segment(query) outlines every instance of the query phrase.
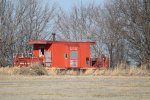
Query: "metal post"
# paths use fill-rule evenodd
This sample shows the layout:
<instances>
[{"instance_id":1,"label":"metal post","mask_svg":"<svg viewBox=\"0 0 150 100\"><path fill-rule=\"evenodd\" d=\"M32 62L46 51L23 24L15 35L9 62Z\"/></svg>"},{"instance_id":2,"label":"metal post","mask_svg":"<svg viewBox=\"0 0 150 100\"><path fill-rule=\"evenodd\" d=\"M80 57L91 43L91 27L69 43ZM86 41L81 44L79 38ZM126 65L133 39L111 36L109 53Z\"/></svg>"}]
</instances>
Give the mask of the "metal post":
<instances>
[{"instance_id":1,"label":"metal post","mask_svg":"<svg viewBox=\"0 0 150 100\"><path fill-rule=\"evenodd\" d=\"M55 35L57 34L53 33L52 34L53 38L52 38L54 42L56 40Z\"/></svg>"}]
</instances>

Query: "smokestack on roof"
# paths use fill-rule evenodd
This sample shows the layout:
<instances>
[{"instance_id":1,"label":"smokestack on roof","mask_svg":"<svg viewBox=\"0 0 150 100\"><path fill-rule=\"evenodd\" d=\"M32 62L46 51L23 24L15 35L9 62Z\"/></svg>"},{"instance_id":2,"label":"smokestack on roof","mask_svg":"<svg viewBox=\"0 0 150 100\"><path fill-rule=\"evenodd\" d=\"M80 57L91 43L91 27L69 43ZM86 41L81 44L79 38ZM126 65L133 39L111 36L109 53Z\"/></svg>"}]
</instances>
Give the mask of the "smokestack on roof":
<instances>
[{"instance_id":1,"label":"smokestack on roof","mask_svg":"<svg viewBox=\"0 0 150 100\"><path fill-rule=\"evenodd\" d=\"M56 40L56 36L55 38L56 33L52 33L52 40L55 41Z\"/></svg>"}]
</instances>

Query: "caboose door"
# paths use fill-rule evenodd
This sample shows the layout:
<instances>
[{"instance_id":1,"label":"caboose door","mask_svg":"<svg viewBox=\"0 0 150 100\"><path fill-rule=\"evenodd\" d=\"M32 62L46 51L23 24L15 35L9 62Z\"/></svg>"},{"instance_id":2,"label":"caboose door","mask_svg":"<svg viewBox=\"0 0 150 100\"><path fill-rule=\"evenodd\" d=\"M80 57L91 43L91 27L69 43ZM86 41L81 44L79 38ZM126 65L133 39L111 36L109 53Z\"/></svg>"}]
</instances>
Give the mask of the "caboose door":
<instances>
[{"instance_id":1,"label":"caboose door","mask_svg":"<svg viewBox=\"0 0 150 100\"><path fill-rule=\"evenodd\" d=\"M51 65L51 51L46 51L45 58L45 65L48 67L52 66Z\"/></svg>"},{"instance_id":2,"label":"caboose door","mask_svg":"<svg viewBox=\"0 0 150 100\"><path fill-rule=\"evenodd\" d=\"M71 50L70 53L70 66L73 67L78 67L78 51L76 50Z\"/></svg>"}]
</instances>

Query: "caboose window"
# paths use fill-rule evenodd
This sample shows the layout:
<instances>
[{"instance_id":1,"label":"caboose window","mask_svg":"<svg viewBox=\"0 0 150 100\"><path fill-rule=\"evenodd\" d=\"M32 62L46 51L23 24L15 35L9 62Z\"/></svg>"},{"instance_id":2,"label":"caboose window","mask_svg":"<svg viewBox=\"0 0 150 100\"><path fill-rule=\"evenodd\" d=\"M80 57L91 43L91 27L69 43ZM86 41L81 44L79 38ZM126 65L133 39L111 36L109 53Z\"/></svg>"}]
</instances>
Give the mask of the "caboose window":
<instances>
[{"instance_id":1,"label":"caboose window","mask_svg":"<svg viewBox=\"0 0 150 100\"><path fill-rule=\"evenodd\" d=\"M40 57L41 56L45 55L44 54L44 46L41 46L39 50Z\"/></svg>"},{"instance_id":2,"label":"caboose window","mask_svg":"<svg viewBox=\"0 0 150 100\"><path fill-rule=\"evenodd\" d=\"M64 54L65 59L69 58L68 57L67 53Z\"/></svg>"},{"instance_id":3,"label":"caboose window","mask_svg":"<svg viewBox=\"0 0 150 100\"><path fill-rule=\"evenodd\" d=\"M76 51L71 51L71 59L77 59L78 57L78 52Z\"/></svg>"},{"instance_id":4,"label":"caboose window","mask_svg":"<svg viewBox=\"0 0 150 100\"><path fill-rule=\"evenodd\" d=\"M89 63L89 59L90 58L86 57L86 62L87 66Z\"/></svg>"}]
</instances>

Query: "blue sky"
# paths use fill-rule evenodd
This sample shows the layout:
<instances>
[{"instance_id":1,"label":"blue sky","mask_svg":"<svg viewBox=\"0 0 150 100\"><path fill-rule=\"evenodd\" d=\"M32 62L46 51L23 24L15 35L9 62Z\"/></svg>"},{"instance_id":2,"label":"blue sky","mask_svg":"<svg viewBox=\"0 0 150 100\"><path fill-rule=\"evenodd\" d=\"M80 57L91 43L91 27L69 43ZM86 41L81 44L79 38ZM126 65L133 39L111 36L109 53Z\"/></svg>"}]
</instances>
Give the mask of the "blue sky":
<instances>
[{"instance_id":1,"label":"blue sky","mask_svg":"<svg viewBox=\"0 0 150 100\"><path fill-rule=\"evenodd\" d=\"M81 3L84 5L88 5L90 3L94 1L94 3L98 5L98 4L102 5L106 0L48 0L48 3L51 4L52 3L53 4L54 3L59 7L63 8L64 10L69 11L70 9L71 8L75 5L81 5Z\"/></svg>"}]
</instances>

